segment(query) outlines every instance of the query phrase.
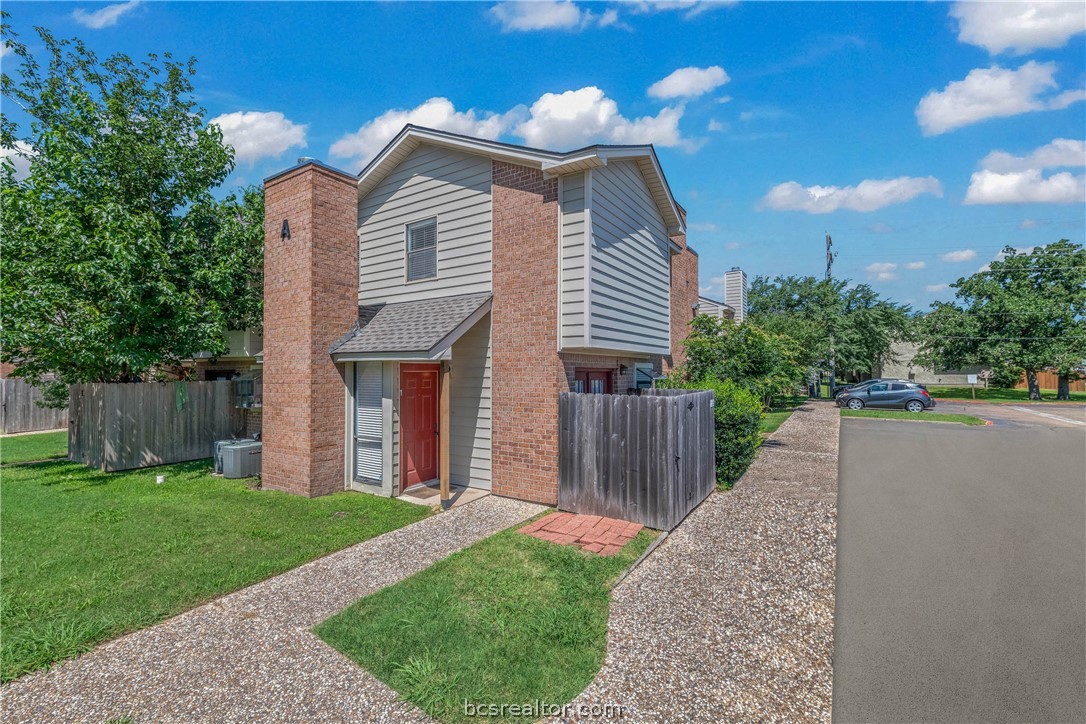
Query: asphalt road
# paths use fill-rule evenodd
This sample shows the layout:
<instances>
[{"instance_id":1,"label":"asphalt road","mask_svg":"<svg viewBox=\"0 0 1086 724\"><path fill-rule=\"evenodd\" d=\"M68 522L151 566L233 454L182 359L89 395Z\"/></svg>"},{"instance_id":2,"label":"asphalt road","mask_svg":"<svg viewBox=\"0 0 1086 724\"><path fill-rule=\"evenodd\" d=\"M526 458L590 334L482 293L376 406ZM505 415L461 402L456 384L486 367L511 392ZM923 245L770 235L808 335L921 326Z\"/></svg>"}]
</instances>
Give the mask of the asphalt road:
<instances>
[{"instance_id":1,"label":"asphalt road","mask_svg":"<svg viewBox=\"0 0 1086 724\"><path fill-rule=\"evenodd\" d=\"M971 722L1086 722L1086 426L1078 426L1083 409L1052 410L1057 420L1034 414L1054 406L1039 406L1027 412L970 408L971 413L997 422L989 427L857 419L843 419L841 431L834 668L833 717L836 722L966 721Z\"/></svg>"}]
</instances>

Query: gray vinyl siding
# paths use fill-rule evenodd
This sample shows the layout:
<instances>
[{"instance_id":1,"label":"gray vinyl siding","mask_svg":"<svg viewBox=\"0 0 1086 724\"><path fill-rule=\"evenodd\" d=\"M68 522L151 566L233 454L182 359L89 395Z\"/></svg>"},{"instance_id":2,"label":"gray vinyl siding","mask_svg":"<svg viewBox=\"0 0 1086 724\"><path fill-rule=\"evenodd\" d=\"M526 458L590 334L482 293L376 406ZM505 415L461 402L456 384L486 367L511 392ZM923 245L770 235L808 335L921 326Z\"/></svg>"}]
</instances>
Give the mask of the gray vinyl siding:
<instances>
[{"instance_id":1,"label":"gray vinyl siding","mask_svg":"<svg viewBox=\"0 0 1086 724\"><path fill-rule=\"evenodd\" d=\"M386 303L491 291L491 241L492 237L491 198L492 163L489 158L423 144L411 153L359 203L359 302L365 304ZM437 278L406 283L405 248L406 224L437 217Z\"/></svg>"},{"instance_id":2,"label":"gray vinyl siding","mask_svg":"<svg viewBox=\"0 0 1086 724\"><path fill-rule=\"evenodd\" d=\"M591 347L596 348L663 354L670 353L670 285L668 240L665 223L635 162L614 161L591 171L591 229L592 237L589 291L589 336Z\"/></svg>"},{"instance_id":3,"label":"gray vinyl siding","mask_svg":"<svg viewBox=\"0 0 1086 724\"><path fill-rule=\"evenodd\" d=\"M586 224L585 203L585 173L579 173L563 177L561 185L561 215L560 219L561 267L560 341L562 347L583 347L587 344L585 322L585 243Z\"/></svg>"},{"instance_id":4,"label":"gray vinyl siding","mask_svg":"<svg viewBox=\"0 0 1086 724\"><path fill-rule=\"evenodd\" d=\"M391 476L390 481L392 494L399 494L400 468L400 367L398 362L386 362L385 364L390 370L392 396L391 403L390 437L391 461Z\"/></svg>"},{"instance_id":5,"label":"gray vinyl siding","mask_svg":"<svg viewBox=\"0 0 1086 724\"><path fill-rule=\"evenodd\" d=\"M491 490L491 315L487 314L453 344L450 378L451 437L450 442L450 478L452 483Z\"/></svg>"}]
</instances>

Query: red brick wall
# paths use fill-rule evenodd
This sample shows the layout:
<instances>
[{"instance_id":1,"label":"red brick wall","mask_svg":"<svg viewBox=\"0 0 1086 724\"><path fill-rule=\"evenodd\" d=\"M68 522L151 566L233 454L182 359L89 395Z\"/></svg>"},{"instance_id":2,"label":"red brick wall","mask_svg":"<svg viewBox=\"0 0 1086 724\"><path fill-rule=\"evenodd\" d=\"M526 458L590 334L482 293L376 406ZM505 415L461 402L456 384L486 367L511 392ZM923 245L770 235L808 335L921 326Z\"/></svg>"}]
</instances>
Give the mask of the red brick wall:
<instances>
[{"instance_id":1,"label":"red brick wall","mask_svg":"<svg viewBox=\"0 0 1086 724\"><path fill-rule=\"evenodd\" d=\"M689 325L694 316L693 305L697 303L699 286L698 256L685 245L685 237L675 237L684 248L682 252L671 257L671 336L672 354L669 359L664 359L664 372L680 365L684 360L682 342L689 333Z\"/></svg>"},{"instance_id":2,"label":"red brick wall","mask_svg":"<svg viewBox=\"0 0 1086 724\"><path fill-rule=\"evenodd\" d=\"M493 493L548 504L557 503L557 394L566 377L557 352L558 207L556 179L544 180L542 171L497 161L493 163L492 205L493 215L492 403L493 407L492 456Z\"/></svg>"},{"instance_id":3,"label":"red brick wall","mask_svg":"<svg viewBox=\"0 0 1086 724\"><path fill-rule=\"evenodd\" d=\"M311 163L268 182L265 187L265 211L263 443L262 486L313 497L344 489L344 386L342 366L334 365L328 353L329 346L357 320L357 179ZM283 219L290 221L291 239L280 239Z\"/></svg>"}]
</instances>

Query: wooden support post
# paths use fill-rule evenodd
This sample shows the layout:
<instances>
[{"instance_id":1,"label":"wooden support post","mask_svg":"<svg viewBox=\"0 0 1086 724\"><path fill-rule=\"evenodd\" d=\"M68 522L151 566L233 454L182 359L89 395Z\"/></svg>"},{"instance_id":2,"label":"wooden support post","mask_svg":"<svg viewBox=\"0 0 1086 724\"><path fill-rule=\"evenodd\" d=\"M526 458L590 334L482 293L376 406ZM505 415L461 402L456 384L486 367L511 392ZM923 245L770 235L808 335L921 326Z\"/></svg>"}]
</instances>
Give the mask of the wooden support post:
<instances>
[{"instance_id":1,"label":"wooden support post","mask_svg":"<svg viewBox=\"0 0 1086 724\"><path fill-rule=\"evenodd\" d=\"M440 497L442 509L448 509L451 504L450 477L450 362L441 362L440 398L439 411L439 459Z\"/></svg>"}]
</instances>

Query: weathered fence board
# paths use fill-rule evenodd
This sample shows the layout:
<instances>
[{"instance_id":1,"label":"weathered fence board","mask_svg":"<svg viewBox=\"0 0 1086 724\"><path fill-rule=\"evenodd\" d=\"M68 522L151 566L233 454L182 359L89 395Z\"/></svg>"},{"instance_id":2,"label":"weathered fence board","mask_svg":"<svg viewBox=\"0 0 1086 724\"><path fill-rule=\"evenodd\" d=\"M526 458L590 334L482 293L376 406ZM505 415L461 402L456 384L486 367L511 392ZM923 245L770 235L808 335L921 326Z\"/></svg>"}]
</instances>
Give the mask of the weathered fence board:
<instances>
[{"instance_id":1,"label":"weathered fence board","mask_svg":"<svg viewBox=\"0 0 1086 724\"><path fill-rule=\"evenodd\" d=\"M61 429L68 426L68 409L42 408L37 403L43 399L43 392L19 378L7 378L0 380L0 403L2 403L2 430L4 434Z\"/></svg>"},{"instance_id":2,"label":"weathered fence board","mask_svg":"<svg viewBox=\"0 0 1086 724\"><path fill-rule=\"evenodd\" d=\"M715 485L714 425L712 413L713 393L709 391L674 390L651 390L640 396L561 393L559 397L559 509L575 512L637 521L655 529L671 530L712 491Z\"/></svg>"},{"instance_id":3,"label":"weathered fence board","mask_svg":"<svg viewBox=\"0 0 1086 724\"><path fill-rule=\"evenodd\" d=\"M211 456L213 441L232 437L240 420L234 410L232 382L227 381L112 384L103 383L74 385L70 388L69 459L110 472L199 459ZM184 401L182 409L178 410L178 400Z\"/></svg>"}]
</instances>

